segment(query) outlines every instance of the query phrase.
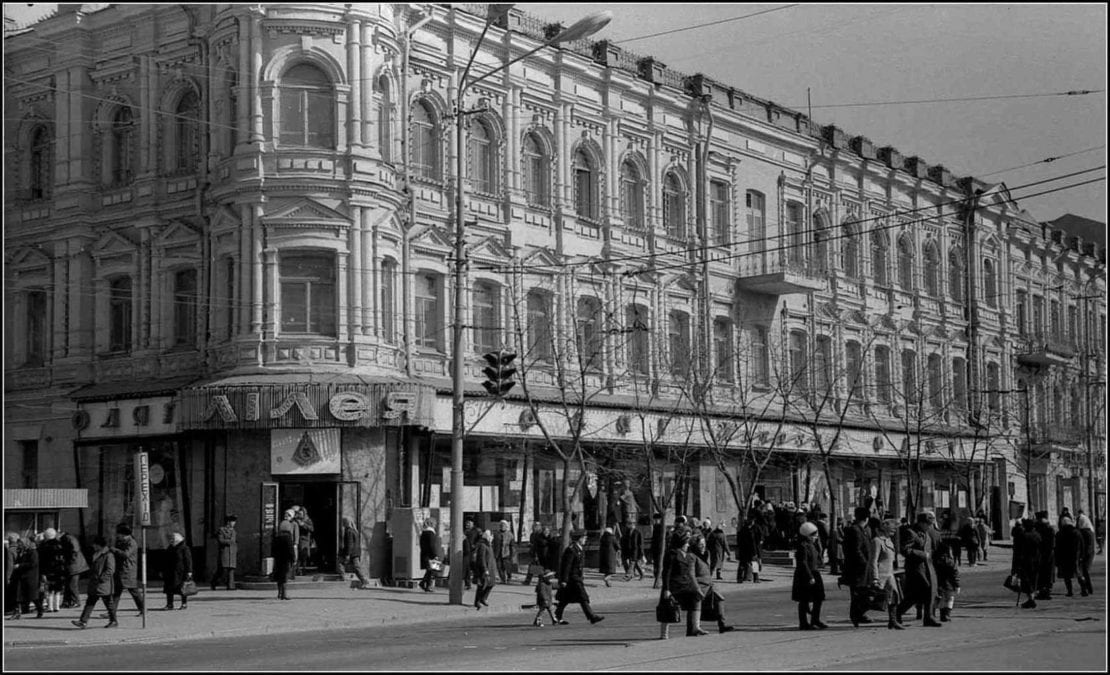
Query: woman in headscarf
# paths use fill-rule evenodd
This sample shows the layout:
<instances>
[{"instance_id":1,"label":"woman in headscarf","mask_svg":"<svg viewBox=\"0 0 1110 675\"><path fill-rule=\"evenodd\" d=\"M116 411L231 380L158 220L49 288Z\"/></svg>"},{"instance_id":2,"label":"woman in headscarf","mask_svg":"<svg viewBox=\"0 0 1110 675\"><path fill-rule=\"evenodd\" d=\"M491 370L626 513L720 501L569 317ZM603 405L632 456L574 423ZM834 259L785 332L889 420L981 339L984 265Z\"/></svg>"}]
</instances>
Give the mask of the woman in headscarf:
<instances>
[{"instance_id":1,"label":"woman in headscarf","mask_svg":"<svg viewBox=\"0 0 1110 675\"><path fill-rule=\"evenodd\" d=\"M820 559L817 548L818 527L813 523L805 522L800 526L795 553L796 562L792 587L792 600L798 603L799 630L826 629L827 625L820 621L820 610L825 597L823 582L819 569Z\"/></svg>"},{"instance_id":2,"label":"woman in headscarf","mask_svg":"<svg viewBox=\"0 0 1110 675\"><path fill-rule=\"evenodd\" d=\"M43 541L39 548L40 573L46 578L46 612L59 612L67 579L65 565L65 556L61 541L57 537L57 531L53 528L47 528L43 534Z\"/></svg>"},{"instance_id":3,"label":"woman in headscarf","mask_svg":"<svg viewBox=\"0 0 1110 675\"><path fill-rule=\"evenodd\" d=\"M476 610L480 610L482 606L488 607L487 600L492 589L497 583L499 577L497 562L492 547L493 535L488 529L483 531L478 540L474 554L473 571L476 584L476 592L474 606Z\"/></svg>"},{"instance_id":4,"label":"woman in headscarf","mask_svg":"<svg viewBox=\"0 0 1110 675\"><path fill-rule=\"evenodd\" d=\"M171 536L171 544L167 549L163 569L163 589L167 598L165 610L174 610L174 595L181 595L180 610L187 610L187 597L181 592L182 586L186 580L191 579L193 570L191 552L184 542L184 537L181 533L173 532Z\"/></svg>"},{"instance_id":5,"label":"woman in headscarf","mask_svg":"<svg viewBox=\"0 0 1110 675\"><path fill-rule=\"evenodd\" d=\"M292 510L287 510L284 515L285 519L279 527L273 539L271 554L273 558L273 566L272 579L277 583L278 599L289 600L286 590L286 585L295 562L296 550L292 520L295 514Z\"/></svg>"}]
</instances>

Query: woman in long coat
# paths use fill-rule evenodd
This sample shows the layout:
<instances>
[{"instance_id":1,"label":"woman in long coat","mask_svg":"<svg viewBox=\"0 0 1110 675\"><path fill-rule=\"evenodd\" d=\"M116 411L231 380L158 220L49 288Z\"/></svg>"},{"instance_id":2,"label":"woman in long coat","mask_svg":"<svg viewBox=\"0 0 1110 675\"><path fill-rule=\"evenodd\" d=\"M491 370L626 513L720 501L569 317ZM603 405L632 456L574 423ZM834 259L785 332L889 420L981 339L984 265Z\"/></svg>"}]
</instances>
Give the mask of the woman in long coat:
<instances>
[{"instance_id":1,"label":"woman in long coat","mask_svg":"<svg viewBox=\"0 0 1110 675\"><path fill-rule=\"evenodd\" d=\"M893 538L897 532L898 522L892 519L883 520L877 535L871 541L870 557L866 580L868 585L883 589L886 593L886 601L888 609L888 628L898 630L905 629L897 617L897 607L901 600L895 578L893 565L895 556L895 549Z\"/></svg>"},{"instance_id":2,"label":"woman in long coat","mask_svg":"<svg viewBox=\"0 0 1110 675\"><path fill-rule=\"evenodd\" d=\"M1081 536L1075 527L1071 518L1066 516L1060 519L1060 528L1056 535L1055 550L1055 558L1058 574L1064 580L1067 596L1073 596L1072 579L1077 576L1078 564L1081 556L1082 542Z\"/></svg>"},{"instance_id":3,"label":"woman in long coat","mask_svg":"<svg viewBox=\"0 0 1110 675\"><path fill-rule=\"evenodd\" d=\"M24 537L19 540L12 582L16 593L15 609L11 619L20 619L24 606L34 603L37 611L37 617L41 618L44 612L42 598L40 592L40 582L39 559L36 545L31 537Z\"/></svg>"},{"instance_id":4,"label":"woman in long coat","mask_svg":"<svg viewBox=\"0 0 1110 675\"><path fill-rule=\"evenodd\" d=\"M820 620L820 610L825 597L825 591L819 567L821 561L817 546L818 527L813 523L805 522L800 526L795 555L796 564L793 578L791 599L798 603L799 630L824 630L828 626Z\"/></svg>"},{"instance_id":5,"label":"woman in long coat","mask_svg":"<svg viewBox=\"0 0 1110 675\"><path fill-rule=\"evenodd\" d=\"M1020 592L1029 596L1026 602L1022 604L1022 608L1036 608L1036 603L1032 596L1036 592L1039 583L1038 576L1041 566L1041 536L1034 528L1035 522L1031 519L1026 519L1020 522L1020 529L1015 525L1014 532L1014 538L1013 559L1011 573L1017 574L1020 580Z\"/></svg>"},{"instance_id":6,"label":"woman in long coat","mask_svg":"<svg viewBox=\"0 0 1110 675\"><path fill-rule=\"evenodd\" d=\"M57 531L53 528L49 528L44 531L44 541L38 546L40 574L46 578L46 612L56 612L60 611L67 579L65 556L61 541L57 538Z\"/></svg>"},{"instance_id":7,"label":"woman in long coat","mask_svg":"<svg viewBox=\"0 0 1110 675\"><path fill-rule=\"evenodd\" d=\"M917 521L914 526L902 528L899 533L899 541L905 569L904 588L904 597L898 609L898 618L912 605L922 605L923 625L934 627L942 625L934 617L935 598L937 593L937 575L933 562L933 558L939 537L935 538L932 534L932 516L927 512L917 514Z\"/></svg>"},{"instance_id":8,"label":"woman in long coat","mask_svg":"<svg viewBox=\"0 0 1110 675\"><path fill-rule=\"evenodd\" d=\"M1090 520L1083 512L1079 510L1076 523L1081 539L1081 553L1078 565L1078 574L1082 596L1093 594L1093 587L1090 576L1090 570L1096 551L1096 539L1094 527Z\"/></svg>"},{"instance_id":9,"label":"woman in long coat","mask_svg":"<svg viewBox=\"0 0 1110 675\"><path fill-rule=\"evenodd\" d=\"M620 550L618 541L612 527L606 527L600 539L599 546L599 571L603 576L603 580L606 586L610 587L610 577L617 572L617 566L620 559Z\"/></svg>"},{"instance_id":10,"label":"woman in long coat","mask_svg":"<svg viewBox=\"0 0 1110 675\"><path fill-rule=\"evenodd\" d=\"M696 580L696 561L699 557L689 550L691 535L688 529L682 528L675 531L669 549L664 553L663 566L661 577L662 583L661 599L672 598L686 614L687 636L699 636L708 634L701 628L700 619L702 592ZM669 624L661 623L661 639L667 639L669 631Z\"/></svg>"},{"instance_id":11,"label":"woman in long coat","mask_svg":"<svg viewBox=\"0 0 1110 675\"><path fill-rule=\"evenodd\" d=\"M187 596L181 594L181 587L186 580L191 579L193 570L191 552L184 542L184 537L180 533L174 532L171 537L172 541L171 546L167 548L162 571L163 589L167 599L165 610L174 610L174 595L181 595L181 602L180 609L185 610L187 606Z\"/></svg>"},{"instance_id":12,"label":"woman in long coat","mask_svg":"<svg viewBox=\"0 0 1110 675\"><path fill-rule=\"evenodd\" d=\"M419 538L420 558L421 569L425 569L425 574L418 586L426 592L433 592L434 581L437 571L433 569L432 560L439 561L442 555L442 547L441 538L435 528L436 522L432 519L427 519Z\"/></svg>"},{"instance_id":13,"label":"woman in long coat","mask_svg":"<svg viewBox=\"0 0 1110 675\"><path fill-rule=\"evenodd\" d=\"M476 584L476 592L474 606L476 610L480 610L482 606L488 607L487 599L493 588L497 583L499 576L497 562L492 546L493 534L488 530L484 530L478 540L474 554L473 571Z\"/></svg>"},{"instance_id":14,"label":"woman in long coat","mask_svg":"<svg viewBox=\"0 0 1110 675\"><path fill-rule=\"evenodd\" d=\"M272 578L277 583L278 599L289 600L286 590L286 584L295 561L296 551L291 528L278 529L273 539L271 552L274 563Z\"/></svg>"}]
</instances>

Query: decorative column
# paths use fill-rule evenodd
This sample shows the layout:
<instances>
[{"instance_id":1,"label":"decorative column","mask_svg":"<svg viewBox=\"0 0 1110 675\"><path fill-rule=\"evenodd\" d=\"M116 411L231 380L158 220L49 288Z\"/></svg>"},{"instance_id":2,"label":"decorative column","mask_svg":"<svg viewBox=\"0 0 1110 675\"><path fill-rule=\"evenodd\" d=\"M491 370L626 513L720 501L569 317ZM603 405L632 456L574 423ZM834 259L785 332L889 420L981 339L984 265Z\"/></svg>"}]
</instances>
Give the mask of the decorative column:
<instances>
[{"instance_id":1,"label":"decorative column","mask_svg":"<svg viewBox=\"0 0 1110 675\"><path fill-rule=\"evenodd\" d=\"M249 76L251 91L250 101L252 118L251 127L251 143L260 143L264 142L261 87L262 51L263 45L261 25L263 10L259 8L251 10L250 17L251 42L250 49L250 60L251 66Z\"/></svg>"},{"instance_id":2,"label":"decorative column","mask_svg":"<svg viewBox=\"0 0 1110 675\"><path fill-rule=\"evenodd\" d=\"M264 340L272 340L276 339L279 326L279 322L277 310L278 280L277 249L269 247L262 250L263 264L263 276L269 283L269 287L273 290L266 295L266 318L262 336Z\"/></svg>"},{"instance_id":3,"label":"decorative column","mask_svg":"<svg viewBox=\"0 0 1110 675\"><path fill-rule=\"evenodd\" d=\"M248 132L250 121L250 106L253 99L251 94L250 57L250 28L247 13L239 17L238 24L238 59L236 120L234 122L236 127L233 142L236 146L249 141Z\"/></svg>"},{"instance_id":4,"label":"decorative column","mask_svg":"<svg viewBox=\"0 0 1110 675\"><path fill-rule=\"evenodd\" d=\"M349 282L350 296L346 304L350 309L350 323L349 332L352 337L362 335L363 309L365 302L366 285L364 282L367 263L363 255L362 238L362 207L351 206L351 221L349 233L348 249L350 253Z\"/></svg>"},{"instance_id":5,"label":"decorative column","mask_svg":"<svg viewBox=\"0 0 1110 675\"><path fill-rule=\"evenodd\" d=\"M376 147L378 142L372 132L372 105L375 88L373 62L372 56L374 52L372 46L373 27L368 23L359 23L362 34L359 49L360 72L365 73L362 84L362 94L359 103L361 107L360 123L361 129L361 135L364 145Z\"/></svg>"},{"instance_id":6,"label":"decorative column","mask_svg":"<svg viewBox=\"0 0 1110 675\"><path fill-rule=\"evenodd\" d=\"M250 266L248 273L252 276L252 290L250 310L250 333L257 338L262 329L264 296L263 289L264 278L262 263L262 252L264 244L264 238L262 222L263 207L260 203L252 207L253 213L251 225L250 254L249 258Z\"/></svg>"},{"instance_id":7,"label":"decorative column","mask_svg":"<svg viewBox=\"0 0 1110 675\"><path fill-rule=\"evenodd\" d=\"M337 333L337 338L341 343L349 340L352 333L348 324L348 317L354 313L349 311L351 300L349 293L351 286L348 282L350 252L344 251L337 251L337 272L336 276L338 303L338 315L336 319Z\"/></svg>"},{"instance_id":8,"label":"decorative column","mask_svg":"<svg viewBox=\"0 0 1110 675\"><path fill-rule=\"evenodd\" d=\"M347 48L347 57L348 79L350 86L348 141L349 147L357 147L362 145L362 107L363 89L361 73L361 21L351 19L348 23L347 35L348 39Z\"/></svg>"},{"instance_id":9,"label":"decorative column","mask_svg":"<svg viewBox=\"0 0 1110 675\"><path fill-rule=\"evenodd\" d=\"M53 291L51 319L51 331L47 334L53 338L48 350L52 355L51 361L55 362L67 355L67 300L66 296L69 289L67 264L68 260L65 250L67 243L62 241L60 245L62 252L54 257L51 282L53 286Z\"/></svg>"},{"instance_id":10,"label":"decorative column","mask_svg":"<svg viewBox=\"0 0 1110 675\"><path fill-rule=\"evenodd\" d=\"M250 330L249 300L252 283L251 272L252 268L251 241L251 224L253 220L253 212L250 204L240 204L240 213L238 275L237 291L235 299L236 333L240 336L248 334Z\"/></svg>"}]
</instances>

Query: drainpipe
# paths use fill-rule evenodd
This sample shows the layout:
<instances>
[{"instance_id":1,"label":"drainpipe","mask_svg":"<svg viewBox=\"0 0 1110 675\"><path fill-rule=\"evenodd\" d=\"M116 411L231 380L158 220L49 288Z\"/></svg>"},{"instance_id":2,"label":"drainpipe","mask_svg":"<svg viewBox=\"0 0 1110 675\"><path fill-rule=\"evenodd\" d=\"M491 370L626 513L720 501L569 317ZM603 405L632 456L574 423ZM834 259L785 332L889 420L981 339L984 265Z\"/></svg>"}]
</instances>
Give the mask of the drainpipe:
<instances>
[{"instance_id":1,"label":"drainpipe","mask_svg":"<svg viewBox=\"0 0 1110 675\"><path fill-rule=\"evenodd\" d=\"M401 117L401 160L403 165L404 181L402 192L407 196L408 218L402 218L402 225L404 232L402 243L401 277L398 285L402 290L402 306L401 319L406 377L413 377L412 360L412 335L409 322L411 289L410 258L410 243L408 235L416 221L416 209L415 196L412 184L411 160L409 150L409 92L408 88L411 45L414 34L433 18L430 7L422 7L418 10L422 18L407 29L405 37L400 81Z\"/></svg>"},{"instance_id":2,"label":"drainpipe","mask_svg":"<svg viewBox=\"0 0 1110 675\"><path fill-rule=\"evenodd\" d=\"M710 315L712 304L710 298L711 285L710 280L709 248L711 239L708 227L706 209L706 194L708 175L707 165L714 121L710 105L711 95L701 93L698 97L700 106L708 120L705 138L699 142L696 157L696 191L695 195L696 223L702 246L702 282L703 286L702 301L701 338L702 361L706 371L705 385L708 386L712 360L711 350L712 338L712 319Z\"/></svg>"}]
</instances>

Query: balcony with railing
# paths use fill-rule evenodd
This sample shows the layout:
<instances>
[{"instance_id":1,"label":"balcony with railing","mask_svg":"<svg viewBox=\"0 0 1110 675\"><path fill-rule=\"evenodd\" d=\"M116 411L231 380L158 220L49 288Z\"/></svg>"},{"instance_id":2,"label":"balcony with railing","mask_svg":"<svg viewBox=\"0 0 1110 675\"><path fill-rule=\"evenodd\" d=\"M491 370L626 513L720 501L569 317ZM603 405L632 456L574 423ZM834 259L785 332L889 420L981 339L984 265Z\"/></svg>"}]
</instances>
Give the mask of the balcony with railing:
<instances>
[{"instance_id":1,"label":"balcony with railing","mask_svg":"<svg viewBox=\"0 0 1110 675\"><path fill-rule=\"evenodd\" d=\"M738 257L738 284L744 289L760 293L776 295L824 290L827 282L825 272L819 269L808 257L788 249L755 252Z\"/></svg>"},{"instance_id":2,"label":"balcony with railing","mask_svg":"<svg viewBox=\"0 0 1110 675\"><path fill-rule=\"evenodd\" d=\"M1028 365L1041 366L1066 365L1076 356L1077 352L1071 339L1064 335L1047 331L1014 336L1014 351L1016 359L1020 362Z\"/></svg>"}]
</instances>

